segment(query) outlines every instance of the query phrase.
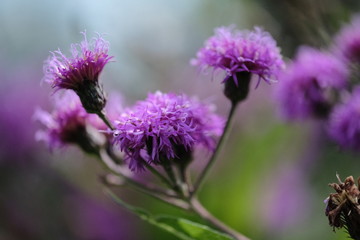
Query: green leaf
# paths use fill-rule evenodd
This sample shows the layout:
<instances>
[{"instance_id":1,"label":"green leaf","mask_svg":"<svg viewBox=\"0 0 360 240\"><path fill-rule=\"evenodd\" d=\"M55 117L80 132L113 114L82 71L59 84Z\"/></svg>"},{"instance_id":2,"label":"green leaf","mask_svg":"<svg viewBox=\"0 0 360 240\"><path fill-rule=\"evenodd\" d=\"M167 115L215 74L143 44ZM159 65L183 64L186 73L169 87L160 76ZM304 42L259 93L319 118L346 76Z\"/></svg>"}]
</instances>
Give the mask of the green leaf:
<instances>
[{"instance_id":1,"label":"green leaf","mask_svg":"<svg viewBox=\"0 0 360 240\"><path fill-rule=\"evenodd\" d=\"M219 232L205 225L200 224L186 219L167 216L163 216L161 217L157 217L155 221L159 224L163 224L171 227L173 231L175 231L179 233L181 233L187 237L181 239L199 239L204 240L202 239L213 240L233 240L233 238L225 234Z\"/></svg>"},{"instance_id":2,"label":"green leaf","mask_svg":"<svg viewBox=\"0 0 360 240\"><path fill-rule=\"evenodd\" d=\"M141 219L146 220L151 218L151 214L145 210L140 208L135 207L127 203L122 200L111 191L110 189L106 188L105 187L105 192L118 204L132 212L139 216Z\"/></svg>"},{"instance_id":3,"label":"green leaf","mask_svg":"<svg viewBox=\"0 0 360 240\"><path fill-rule=\"evenodd\" d=\"M140 208L131 205L123 201L118 197L114 193L108 189L105 190L115 202L137 215L137 216L153 225L158 227L176 236L180 239L185 240L234 240L233 238L223 233L217 231L205 225L190 221L186 219L168 216L153 216L148 212Z\"/></svg>"}]
</instances>

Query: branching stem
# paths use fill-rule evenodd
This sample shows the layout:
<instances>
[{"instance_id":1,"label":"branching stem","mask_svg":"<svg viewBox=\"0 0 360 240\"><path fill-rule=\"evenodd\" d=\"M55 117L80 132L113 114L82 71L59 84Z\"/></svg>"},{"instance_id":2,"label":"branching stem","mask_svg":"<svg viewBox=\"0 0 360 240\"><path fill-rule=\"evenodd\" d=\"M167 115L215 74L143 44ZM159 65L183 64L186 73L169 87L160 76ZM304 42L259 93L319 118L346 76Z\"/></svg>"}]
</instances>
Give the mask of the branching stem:
<instances>
[{"instance_id":1,"label":"branching stem","mask_svg":"<svg viewBox=\"0 0 360 240\"><path fill-rule=\"evenodd\" d=\"M223 143L227 137L232 120L237 104L232 104L223 133L220 138L216 147L210 159L204 169L200 174L190 195L187 194L192 187L186 169L179 169L179 174L178 178L175 176L171 165L163 165L165 171L170 179L170 180L149 164L144 161L146 168L150 171L169 187L170 189L164 190L145 184L136 181L126 174L120 166L116 164L105 148L100 148L98 156L101 162L110 172L122 178L131 186L138 191L165 203L194 213L214 226L238 240L249 240L248 238L234 230L222 222L207 211L195 197L203 182L214 163L223 145ZM103 112L97 114L112 131L114 128ZM175 195L171 189L176 191Z\"/></svg>"},{"instance_id":2,"label":"branching stem","mask_svg":"<svg viewBox=\"0 0 360 240\"><path fill-rule=\"evenodd\" d=\"M157 177L166 185L170 188L172 189L173 188L173 184L170 182L168 178L167 178L156 169L153 167L148 163L144 160L143 159L145 167L153 174Z\"/></svg>"},{"instance_id":3,"label":"branching stem","mask_svg":"<svg viewBox=\"0 0 360 240\"><path fill-rule=\"evenodd\" d=\"M165 190L154 187L150 185L138 182L132 179L130 175L129 177L124 170L118 165L114 163L112 159L108 154L106 150L107 149L100 149L99 152L99 159L102 165L113 174L119 176L123 179L129 184L140 190L144 193L149 194L153 194L162 195L165 197L174 197L174 192L173 194L171 190Z\"/></svg>"}]
</instances>

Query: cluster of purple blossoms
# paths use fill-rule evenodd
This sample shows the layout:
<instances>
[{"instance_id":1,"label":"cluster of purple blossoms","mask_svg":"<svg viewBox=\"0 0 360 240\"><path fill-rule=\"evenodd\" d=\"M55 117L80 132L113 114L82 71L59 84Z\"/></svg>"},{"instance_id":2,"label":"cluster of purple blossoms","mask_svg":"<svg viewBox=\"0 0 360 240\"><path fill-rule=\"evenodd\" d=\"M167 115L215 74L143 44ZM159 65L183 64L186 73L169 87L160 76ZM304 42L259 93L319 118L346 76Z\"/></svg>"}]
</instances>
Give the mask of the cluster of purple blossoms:
<instances>
[{"instance_id":1,"label":"cluster of purple blossoms","mask_svg":"<svg viewBox=\"0 0 360 240\"><path fill-rule=\"evenodd\" d=\"M343 147L358 151L360 151L360 87L357 87L353 92L351 97L343 104L337 105L330 116L329 122L328 131L331 137Z\"/></svg>"},{"instance_id":2,"label":"cluster of purple blossoms","mask_svg":"<svg viewBox=\"0 0 360 240\"><path fill-rule=\"evenodd\" d=\"M326 121L329 136L344 148L360 151L360 111L358 106L360 103L360 88L351 81L352 73L351 64L360 62L360 16L355 16L349 25L344 26L335 37L333 47L327 52L307 47L300 48L293 62L288 65L287 69L279 75L279 83L277 88L276 95L283 117L288 120L304 119L309 118L319 118ZM347 102L343 103L341 97L348 96Z\"/></svg>"},{"instance_id":3,"label":"cluster of purple blossoms","mask_svg":"<svg viewBox=\"0 0 360 240\"><path fill-rule=\"evenodd\" d=\"M341 30L337 35L335 38L335 52L341 57L345 60L350 62L354 61L358 63L360 62L360 15L356 15L352 20L350 24L341 29Z\"/></svg>"},{"instance_id":4,"label":"cluster of purple blossoms","mask_svg":"<svg viewBox=\"0 0 360 240\"><path fill-rule=\"evenodd\" d=\"M125 152L131 170L143 170L145 161L149 163L159 164L163 161L168 161L172 159L181 159L183 155L192 151L195 144L201 144L210 149L214 147L215 142L214 137L222 133L224 122L222 118L213 113L213 108L194 99L191 99L184 95L166 94L159 92L153 94L149 94L147 99L143 101L139 101L133 108L129 109L123 113L117 122L114 134L114 142L119 145L121 150Z\"/></svg>"},{"instance_id":5,"label":"cluster of purple blossoms","mask_svg":"<svg viewBox=\"0 0 360 240\"><path fill-rule=\"evenodd\" d=\"M106 103L106 99L101 86L98 81L99 75L105 66L113 57L108 55L109 43L103 39L100 35L93 39L89 42L86 37L86 33L83 33L85 39L79 44L72 44L71 49L72 57L68 58L59 50L52 52L52 56L45 62L44 69L44 80L52 85L56 90L61 89L70 89L74 91L78 94L85 109L90 113L96 113L102 110Z\"/></svg>"},{"instance_id":6,"label":"cluster of purple blossoms","mask_svg":"<svg viewBox=\"0 0 360 240\"><path fill-rule=\"evenodd\" d=\"M280 109L284 118L289 120L304 119L309 117L322 118L326 118L330 112L333 104L333 91L342 89L346 87L349 74L347 67L344 63L333 55L325 52L308 47L301 47L295 59L279 77L279 82L276 90L276 97L280 105Z\"/></svg>"},{"instance_id":7,"label":"cluster of purple blossoms","mask_svg":"<svg viewBox=\"0 0 360 240\"><path fill-rule=\"evenodd\" d=\"M280 51L275 41L270 34L257 27L252 31L234 31L232 27L220 27L215 30L215 35L211 37L205 42L205 46L198 51L197 58L191 61L192 65L199 66L201 70L205 70L211 67L215 70L224 70L226 73L223 83L231 78L237 86L242 79L238 79L237 74L244 72L258 75L260 82L261 78L269 84L279 71L284 65Z\"/></svg>"},{"instance_id":8,"label":"cluster of purple blossoms","mask_svg":"<svg viewBox=\"0 0 360 240\"><path fill-rule=\"evenodd\" d=\"M329 118L328 128L328 132L331 138L335 140L342 147L356 151L360 151L360 123L359 125L360 117L360 88L358 84L354 86L351 86L352 90L351 94L344 103L339 103L334 109ZM350 66L354 63L360 64L360 16L358 15L353 17L351 23L343 27L335 37L334 51L336 55ZM350 94L347 91L346 94L340 94L343 96Z\"/></svg>"}]
</instances>

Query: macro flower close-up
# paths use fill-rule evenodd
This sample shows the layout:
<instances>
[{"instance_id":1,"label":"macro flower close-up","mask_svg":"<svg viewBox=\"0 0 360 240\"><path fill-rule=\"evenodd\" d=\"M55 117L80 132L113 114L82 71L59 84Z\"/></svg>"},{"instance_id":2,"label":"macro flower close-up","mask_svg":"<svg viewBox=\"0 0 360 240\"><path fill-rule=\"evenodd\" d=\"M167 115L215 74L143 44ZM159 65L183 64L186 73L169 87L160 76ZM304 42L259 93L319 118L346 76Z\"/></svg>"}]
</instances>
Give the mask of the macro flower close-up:
<instances>
[{"instance_id":1,"label":"macro flower close-up","mask_svg":"<svg viewBox=\"0 0 360 240\"><path fill-rule=\"evenodd\" d=\"M343 182L341 176L360 176L360 0L305 1L301 0L253 0L222 1L212 0L96 1L66 0L59 2L35 0L2 0L0 4L0 26L2 33L0 40L0 128L2 135L0 146L0 240L152 240L291 240L314 239L338 240L349 239L360 240L359 180L349 177ZM331 185L335 174L339 182Z\"/></svg>"}]
</instances>

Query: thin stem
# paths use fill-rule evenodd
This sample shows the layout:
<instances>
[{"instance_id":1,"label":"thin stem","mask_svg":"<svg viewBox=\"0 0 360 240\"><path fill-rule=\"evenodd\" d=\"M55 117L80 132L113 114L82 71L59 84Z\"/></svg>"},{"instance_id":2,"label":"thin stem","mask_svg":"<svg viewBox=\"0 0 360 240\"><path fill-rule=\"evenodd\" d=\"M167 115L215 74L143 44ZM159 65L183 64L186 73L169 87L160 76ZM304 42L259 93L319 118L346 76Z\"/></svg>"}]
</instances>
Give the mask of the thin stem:
<instances>
[{"instance_id":1,"label":"thin stem","mask_svg":"<svg viewBox=\"0 0 360 240\"><path fill-rule=\"evenodd\" d=\"M190 205L188 203L178 199L173 198L159 197L158 195L142 192L149 196L161 201L171 206L174 206L183 210L188 210L190 209ZM120 199L107 187L105 187L105 191L106 189L109 194L116 199ZM134 188L134 189L139 191L140 193L141 191L141 190Z\"/></svg>"},{"instance_id":2,"label":"thin stem","mask_svg":"<svg viewBox=\"0 0 360 240\"><path fill-rule=\"evenodd\" d=\"M172 188L173 187L177 186L177 182L172 166L169 162L165 161L163 161L162 164L161 164L164 170L168 176L172 184Z\"/></svg>"},{"instance_id":3,"label":"thin stem","mask_svg":"<svg viewBox=\"0 0 360 240\"><path fill-rule=\"evenodd\" d=\"M191 208L191 210L210 223L216 227L220 230L230 235L236 239L239 240L248 240L250 239L236 231L225 224L215 217L204 208L201 204L196 198L192 198L190 202Z\"/></svg>"},{"instance_id":4,"label":"thin stem","mask_svg":"<svg viewBox=\"0 0 360 240\"><path fill-rule=\"evenodd\" d=\"M195 196L197 192L200 188L209 171L213 165L222 147L224 141L227 137L228 133L237 104L236 103L232 103L231 107L223 133L219 140L217 145L210 159L204 169L200 174L195 184L193 192L191 193L191 197Z\"/></svg>"},{"instance_id":5,"label":"thin stem","mask_svg":"<svg viewBox=\"0 0 360 240\"><path fill-rule=\"evenodd\" d=\"M172 197L160 195L152 192L147 191L149 190L144 190L143 188L133 187L135 188L130 188L158 200L171 206L175 206L176 207L184 210L188 210L190 209L190 205L186 202L180 199Z\"/></svg>"},{"instance_id":6,"label":"thin stem","mask_svg":"<svg viewBox=\"0 0 360 240\"><path fill-rule=\"evenodd\" d=\"M188 165L183 165L179 164L181 165L176 165L179 173L180 182L179 184L181 188L183 195L185 198L189 198L192 190L192 186L189 172L187 166Z\"/></svg>"},{"instance_id":7,"label":"thin stem","mask_svg":"<svg viewBox=\"0 0 360 240\"><path fill-rule=\"evenodd\" d=\"M132 190L133 189L165 203L172 206L185 210L193 212L216 227L220 230L230 235L238 240L247 240L249 239L232 229L209 213L200 203L196 198L188 199L190 198L184 199L180 197L169 195L169 193L161 191L160 192L158 188L154 188L144 184L135 181L129 177L123 172L121 167L113 162L112 158L111 158L105 148L101 148L98 153L99 158L104 166L112 173L123 178L129 185L133 186ZM185 175L182 175L181 179L183 184L185 179Z\"/></svg>"},{"instance_id":8,"label":"thin stem","mask_svg":"<svg viewBox=\"0 0 360 240\"><path fill-rule=\"evenodd\" d=\"M167 197L173 197L173 194L164 190L140 183L134 180L130 177L123 171L119 165L115 164L110 157L105 149L101 149L100 148L99 153L100 158L99 159L103 166L112 173L123 178L125 181L143 192L152 193L150 194L156 193L161 194Z\"/></svg>"},{"instance_id":9,"label":"thin stem","mask_svg":"<svg viewBox=\"0 0 360 240\"><path fill-rule=\"evenodd\" d=\"M108 141L107 143L104 147L106 150L109 156L113 161L115 163L119 165L124 165L125 163L122 157L119 156L119 155L115 153L113 148L112 146Z\"/></svg>"},{"instance_id":10,"label":"thin stem","mask_svg":"<svg viewBox=\"0 0 360 240\"><path fill-rule=\"evenodd\" d=\"M121 170L112 160L110 156L107 153L105 149L100 149L99 155L100 154L103 165L112 173L121 177L129 184L134 187L134 189L142 193L159 200L172 206L174 206L182 209L189 210L189 204L179 199L175 198L167 193L162 191L161 192L156 188L152 188L148 186L133 180L124 173Z\"/></svg>"},{"instance_id":11,"label":"thin stem","mask_svg":"<svg viewBox=\"0 0 360 240\"><path fill-rule=\"evenodd\" d=\"M97 114L108 127L112 130L114 130L114 128L107 117L104 113L105 112L101 111L97 113Z\"/></svg>"},{"instance_id":12,"label":"thin stem","mask_svg":"<svg viewBox=\"0 0 360 240\"><path fill-rule=\"evenodd\" d=\"M164 176L158 171L148 163L144 160L143 159L145 167L153 174L159 178L162 182L168 186L168 187L173 188L173 184Z\"/></svg>"},{"instance_id":13,"label":"thin stem","mask_svg":"<svg viewBox=\"0 0 360 240\"><path fill-rule=\"evenodd\" d=\"M162 162L162 166L169 177L173 184L173 190L178 193L180 198L183 199L188 199L190 195L189 188L189 187L186 182L183 174L180 166L171 161L170 162L166 160Z\"/></svg>"}]
</instances>

